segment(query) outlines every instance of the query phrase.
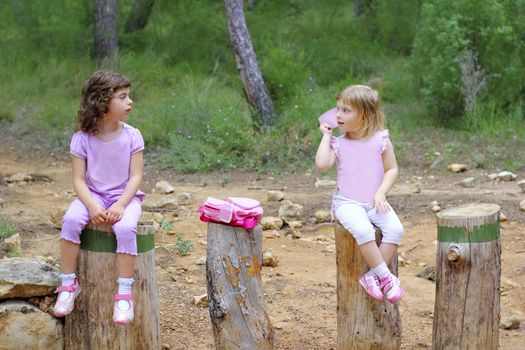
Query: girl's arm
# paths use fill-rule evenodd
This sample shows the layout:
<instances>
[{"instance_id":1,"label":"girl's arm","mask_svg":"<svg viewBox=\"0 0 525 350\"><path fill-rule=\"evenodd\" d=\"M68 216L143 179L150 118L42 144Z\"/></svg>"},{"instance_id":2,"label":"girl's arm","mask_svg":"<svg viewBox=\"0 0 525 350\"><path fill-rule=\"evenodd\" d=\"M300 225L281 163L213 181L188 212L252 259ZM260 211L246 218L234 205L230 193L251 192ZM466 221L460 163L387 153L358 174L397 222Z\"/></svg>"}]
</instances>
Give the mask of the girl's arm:
<instances>
[{"instance_id":1,"label":"girl's arm","mask_svg":"<svg viewBox=\"0 0 525 350\"><path fill-rule=\"evenodd\" d=\"M99 203L94 200L88 187L85 181L86 173L86 160L75 156L73 156L72 163L73 183L73 187L77 195L80 200L88 210L90 217L91 222L95 224L102 224L106 222L106 216L105 212L103 208Z\"/></svg>"},{"instance_id":2,"label":"girl's arm","mask_svg":"<svg viewBox=\"0 0 525 350\"><path fill-rule=\"evenodd\" d=\"M386 200L386 195L389 191L393 185L397 178L398 174L398 168L396 159L392 144L389 139L387 141L386 147L382 155L382 159L385 172L383 181L382 182L374 197L372 204L376 209L377 212L384 213L388 212L390 210L390 206Z\"/></svg>"},{"instance_id":3,"label":"girl's arm","mask_svg":"<svg viewBox=\"0 0 525 350\"><path fill-rule=\"evenodd\" d=\"M324 170L328 169L332 167L335 161L335 153L331 147L331 143L332 131L330 126L326 123L322 123L320 126L320 130L323 136L318 148L315 159L316 165L320 170Z\"/></svg>"},{"instance_id":4,"label":"girl's arm","mask_svg":"<svg viewBox=\"0 0 525 350\"><path fill-rule=\"evenodd\" d=\"M143 171L143 151L141 151L136 153L131 156L130 167L130 174L128 183L123 193L119 199L113 204L110 207L106 212L108 216L108 223L113 224L121 219L123 215L125 209L136 194L140 186L142 181Z\"/></svg>"}]
</instances>

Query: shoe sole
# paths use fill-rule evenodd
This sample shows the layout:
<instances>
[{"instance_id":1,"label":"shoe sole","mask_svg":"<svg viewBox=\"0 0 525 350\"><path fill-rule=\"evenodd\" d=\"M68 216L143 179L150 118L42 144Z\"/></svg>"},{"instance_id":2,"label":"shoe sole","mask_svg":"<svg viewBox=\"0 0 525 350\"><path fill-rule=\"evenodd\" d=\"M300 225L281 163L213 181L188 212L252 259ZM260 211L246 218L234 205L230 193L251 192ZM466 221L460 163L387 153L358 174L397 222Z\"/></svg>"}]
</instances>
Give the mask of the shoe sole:
<instances>
[{"instance_id":1,"label":"shoe sole","mask_svg":"<svg viewBox=\"0 0 525 350\"><path fill-rule=\"evenodd\" d=\"M384 301L384 297L382 298L376 297L373 295L369 293L368 294L367 288L364 283L363 283L361 279L359 279L359 282L360 284L364 289L367 294L368 295L374 299L378 301L382 302Z\"/></svg>"},{"instance_id":2,"label":"shoe sole","mask_svg":"<svg viewBox=\"0 0 525 350\"><path fill-rule=\"evenodd\" d=\"M401 291L397 297L396 295L396 297L389 300L388 300L391 304L395 304L396 303L400 300L401 300L404 295L404 291L401 287L400 290Z\"/></svg>"}]
</instances>

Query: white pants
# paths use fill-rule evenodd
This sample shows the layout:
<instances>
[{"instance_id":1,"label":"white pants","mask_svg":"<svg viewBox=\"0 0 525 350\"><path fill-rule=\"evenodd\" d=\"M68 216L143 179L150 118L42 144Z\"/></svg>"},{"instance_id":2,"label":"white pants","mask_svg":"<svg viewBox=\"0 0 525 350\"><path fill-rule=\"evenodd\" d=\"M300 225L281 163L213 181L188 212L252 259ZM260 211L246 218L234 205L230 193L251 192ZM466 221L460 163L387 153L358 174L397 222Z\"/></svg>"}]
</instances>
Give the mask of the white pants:
<instances>
[{"instance_id":1,"label":"white pants","mask_svg":"<svg viewBox=\"0 0 525 350\"><path fill-rule=\"evenodd\" d=\"M375 241L375 230L373 225L377 226L382 232L382 243L390 243L399 245L404 232L402 225L397 215L393 209L388 212L383 214L377 213L375 208L372 207L371 203L361 203L340 195L338 192L333 196L333 208L336 217L343 226L355 237L358 246L371 241Z\"/></svg>"}]
</instances>

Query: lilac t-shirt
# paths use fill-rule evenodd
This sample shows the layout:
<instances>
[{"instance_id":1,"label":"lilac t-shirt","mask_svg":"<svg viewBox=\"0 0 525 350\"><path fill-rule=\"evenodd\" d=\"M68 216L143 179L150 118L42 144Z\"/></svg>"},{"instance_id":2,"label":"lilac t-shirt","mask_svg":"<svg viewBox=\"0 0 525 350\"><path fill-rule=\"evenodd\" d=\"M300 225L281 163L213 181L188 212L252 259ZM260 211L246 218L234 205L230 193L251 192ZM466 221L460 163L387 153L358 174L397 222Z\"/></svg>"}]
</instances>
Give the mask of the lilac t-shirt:
<instances>
[{"instance_id":1,"label":"lilac t-shirt","mask_svg":"<svg viewBox=\"0 0 525 350\"><path fill-rule=\"evenodd\" d=\"M128 183L130 174L130 164L132 155L144 150L144 142L141 134L139 130L122 122L123 126L118 136L112 141L108 142L104 142L100 140L93 134L82 131L78 131L73 135L70 147L70 153L75 156L86 160L86 184L91 191L97 193L110 202L118 200L123 193ZM143 200L145 193L139 190L136 195L138 199Z\"/></svg>"},{"instance_id":2,"label":"lilac t-shirt","mask_svg":"<svg viewBox=\"0 0 525 350\"><path fill-rule=\"evenodd\" d=\"M388 130L378 130L369 140L353 140L349 139L344 135L337 137L332 137L331 146L334 151L336 157L337 171L337 185L339 193L345 197L363 203L370 203L383 180L384 176L384 168L382 158L382 154L386 147L389 136Z\"/></svg>"}]
</instances>

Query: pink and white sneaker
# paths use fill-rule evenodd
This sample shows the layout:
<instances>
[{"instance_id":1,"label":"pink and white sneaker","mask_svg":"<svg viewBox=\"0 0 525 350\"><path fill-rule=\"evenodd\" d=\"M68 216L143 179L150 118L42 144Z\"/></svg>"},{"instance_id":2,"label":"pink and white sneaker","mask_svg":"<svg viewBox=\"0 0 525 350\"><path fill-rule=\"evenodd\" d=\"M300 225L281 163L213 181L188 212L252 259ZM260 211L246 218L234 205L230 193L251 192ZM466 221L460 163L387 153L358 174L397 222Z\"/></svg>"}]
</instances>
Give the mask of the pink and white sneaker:
<instances>
[{"instance_id":1,"label":"pink and white sneaker","mask_svg":"<svg viewBox=\"0 0 525 350\"><path fill-rule=\"evenodd\" d=\"M134 313L133 294L115 294L115 301L113 315L113 322L118 325L128 325L133 321L134 317Z\"/></svg>"},{"instance_id":2,"label":"pink and white sneaker","mask_svg":"<svg viewBox=\"0 0 525 350\"><path fill-rule=\"evenodd\" d=\"M73 285L67 286L60 286L56 289L55 293L59 293L54 308L54 315L57 317L61 317L65 316L69 314L73 311L74 307L74 302L76 298L80 292L81 289L76 278Z\"/></svg>"},{"instance_id":3,"label":"pink and white sneaker","mask_svg":"<svg viewBox=\"0 0 525 350\"><path fill-rule=\"evenodd\" d=\"M402 298L404 294L404 290L400 286L400 282L398 278L393 274L389 273L389 274L380 280L380 285L381 289L385 295L387 300L391 303L394 304Z\"/></svg>"},{"instance_id":4,"label":"pink and white sneaker","mask_svg":"<svg viewBox=\"0 0 525 350\"><path fill-rule=\"evenodd\" d=\"M368 294L375 299L382 302L384 300L384 296L380 287L380 284L379 279L375 274L371 273L366 273L359 279L359 283L362 285L366 292Z\"/></svg>"}]
</instances>

